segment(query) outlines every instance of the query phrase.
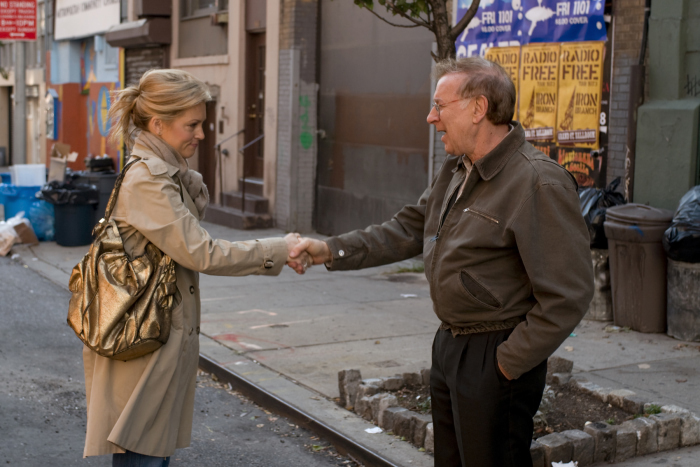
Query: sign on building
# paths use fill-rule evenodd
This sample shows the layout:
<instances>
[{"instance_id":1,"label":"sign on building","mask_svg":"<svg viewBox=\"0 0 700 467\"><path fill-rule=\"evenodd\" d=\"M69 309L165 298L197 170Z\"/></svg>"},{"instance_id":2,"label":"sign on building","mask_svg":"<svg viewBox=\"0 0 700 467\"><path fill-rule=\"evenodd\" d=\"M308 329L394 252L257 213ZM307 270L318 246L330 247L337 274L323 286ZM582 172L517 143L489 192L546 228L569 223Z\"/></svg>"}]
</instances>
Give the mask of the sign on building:
<instances>
[{"instance_id":1,"label":"sign on building","mask_svg":"<svg viewBox=\"0 0 700 467\"><path fill-rule=\"evenodd\" d=\"M580 186L590 186L603 183L607 140L607 115L609 107L610 57L606 50L607 32L603 0L481 0L478 11L456 43L458 57L479 55L500 64L510 75L516 87L517 99L515 116L523 126L527 140L548 156L557 161L575 176ZM471 0L458 0L458 18L462 17L471 4Z\"/></svg>"},{"instance_id":2,"label":"sign on building","mask_svg":"<svg viewBox=\"0 0 700 467\"><path fill-rule=\"evenodd\" d=\"M55 13L55 27L54 36L55 40L61 40L76 39L104 33L112 27L120 23L120 0L56 0Z\"/></svg>"},{"instance_id":3,"label":"sign on building","mask_svg":"<svg viewBox=\"0 0 700 467\"><path fill-rule=\"evenodd\" d=\"M604 17L605 2L601 0L481 0L477 13L457 41L457 57L479 55L483 57L487 48L525 45L530 43L555 42L604 41L608 37ZM471 4L471 0L458 0L457 18L462 18Z\"/></svg>"},{"instance_id":4,"label":"sign on building","mask_svg":"<svg viewBox=\"0 0 700 467\"><path fill-rule=\"evenodd\" d=\"M583 147L598 148L598 130L600 117L602 88L604 48L604 42L561 43L559 78L559 99L556 137L559 144L564 145L568 144Z\"/></svg>"},{"instance_id":5,"label":"sign on building","mask_svg":"<svg viewBox=\"0 0 700 467\"><path fill-rule=\"evenodd\" d=\"M559 60L559 43L549 44L530 44L522 47L519 86L519 113L527 140L546 141L555 141L554 131L557 115Z\"/></svg>"},{"instance_id":6,"label":"sign on building","mask_svg":"<svg viewBox=\"0 0 700 467\"><path fill-rule=\"evenodd\" d=\"M37 16L37 4L36 0L0 0L0 40L20 40L31 41L36 40L36 36L37 26L36 22Z\"/></svg>"}]
</instances>

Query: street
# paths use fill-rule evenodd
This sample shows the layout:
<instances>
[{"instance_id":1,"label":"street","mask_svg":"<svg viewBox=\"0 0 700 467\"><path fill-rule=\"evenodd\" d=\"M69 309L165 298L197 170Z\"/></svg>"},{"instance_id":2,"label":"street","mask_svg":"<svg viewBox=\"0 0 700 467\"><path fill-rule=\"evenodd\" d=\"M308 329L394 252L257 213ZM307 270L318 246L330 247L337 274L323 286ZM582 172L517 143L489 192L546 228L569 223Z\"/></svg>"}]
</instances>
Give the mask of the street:
<instances>
[{"instance_id":1,"label":"street","mask_svg":"<svg viewBox=\"0 0 700 467\"><path fill-rule=\"evenodd\" d=\"M0 312L3 324L0 330L0 464L26 467L51 465L60 466L111 466L111 457L105 456L83 459L82 454L86 421L84 380L81 353L81 344L65 321L69 292L7 257L0 259ZM198 378L191 448L175 451L170 466L305 466L356 465L351 461L339 456L334 449L311 433L260 407L201 372Z\"/></svg>"}]
</instances>

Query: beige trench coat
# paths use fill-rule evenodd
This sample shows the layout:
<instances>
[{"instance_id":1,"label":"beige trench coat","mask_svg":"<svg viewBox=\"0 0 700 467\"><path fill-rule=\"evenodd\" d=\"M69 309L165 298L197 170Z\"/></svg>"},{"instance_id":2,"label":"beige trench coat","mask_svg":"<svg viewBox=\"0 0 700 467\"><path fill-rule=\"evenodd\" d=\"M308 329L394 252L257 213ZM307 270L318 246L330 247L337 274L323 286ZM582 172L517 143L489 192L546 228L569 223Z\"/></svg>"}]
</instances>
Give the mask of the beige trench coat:
<instances>
[{"instance_id":1,"label":"beige trench coat","mask_svg":"<svg viewBox=\"0 0 700 467\"><path fill-rule=\"evenodd\" d=\"M132 154L141 158L128 172L123 182L113 214L128 253L133 257L142 254L149 240L176 261L177 291L169 340L163 347L148 355L125 362L100 357L86 347L83 351L87 404L87 427L84 457L129 451L165 458L176 450L190 445L198 358L200 313L199 272L215 275L240 276L253 274L276 275L280 273L287 256L286 241L281 238L236 242L212 239L199 223L196 208L186 190L181 190L176 167L169 165L145 148L137 146Z\"/></svg>"}]
</instances>

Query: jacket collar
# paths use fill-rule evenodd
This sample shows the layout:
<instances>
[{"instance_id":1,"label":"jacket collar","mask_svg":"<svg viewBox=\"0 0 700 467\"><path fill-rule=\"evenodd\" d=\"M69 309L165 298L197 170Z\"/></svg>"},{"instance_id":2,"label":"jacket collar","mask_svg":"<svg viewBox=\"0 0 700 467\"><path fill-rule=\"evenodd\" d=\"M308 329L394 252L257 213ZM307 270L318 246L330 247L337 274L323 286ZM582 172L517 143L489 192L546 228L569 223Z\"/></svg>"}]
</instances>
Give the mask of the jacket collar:
<instances>
[{"instance_id":1,"label":"jacket collar","mask_svg":"<svg viewBox=\"0 0 700 467\"><path fill-rule=\"evenodd\" d=\"M474 163L474 167L479 173L483 180L489 180L496 176L505 166L510 158L525 141L525 134L523 129L519 122L514 121L510 124L514 126L498 145L485 156ZM464 166L461 156L457 161L457 165L453 172Z\"/></svg>"},{"instance_id":2,"label":"jacket collar","mask_svg":"<svg viewBox=\"0 0 700 467\"><path fill-rule=\"evenodd\" d=\"M154 154L151 150L144 146L139 144L135 144L131 152L132 155L140 158L145 160L155 158L162 162L167 168L167 172L170 177L174 176L176 174L180 171L179 168L165 161L161 158Z\"/></svg>"}]
</instances>

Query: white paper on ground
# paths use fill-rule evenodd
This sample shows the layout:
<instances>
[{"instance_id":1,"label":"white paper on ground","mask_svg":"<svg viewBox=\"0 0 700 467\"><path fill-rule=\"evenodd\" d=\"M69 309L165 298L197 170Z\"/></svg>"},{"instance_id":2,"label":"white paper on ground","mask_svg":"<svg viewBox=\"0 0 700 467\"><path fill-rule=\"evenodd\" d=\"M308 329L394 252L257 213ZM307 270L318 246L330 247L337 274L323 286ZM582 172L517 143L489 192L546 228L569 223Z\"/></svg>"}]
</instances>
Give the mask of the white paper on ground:
<instances>
[{"instance_id":1,"label":"white paper on ground","mask_svg":"<svg viewBox=\"0 0 700 467\"><path fill-rule=\"evenodd\" d=\"M367 428L365 431L368 433L372 434L381 433L383 430L379 427L376 427L372 428Z\"/></svg>"}]
</instances>

